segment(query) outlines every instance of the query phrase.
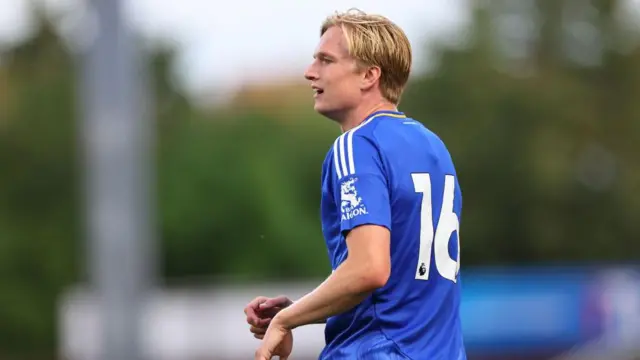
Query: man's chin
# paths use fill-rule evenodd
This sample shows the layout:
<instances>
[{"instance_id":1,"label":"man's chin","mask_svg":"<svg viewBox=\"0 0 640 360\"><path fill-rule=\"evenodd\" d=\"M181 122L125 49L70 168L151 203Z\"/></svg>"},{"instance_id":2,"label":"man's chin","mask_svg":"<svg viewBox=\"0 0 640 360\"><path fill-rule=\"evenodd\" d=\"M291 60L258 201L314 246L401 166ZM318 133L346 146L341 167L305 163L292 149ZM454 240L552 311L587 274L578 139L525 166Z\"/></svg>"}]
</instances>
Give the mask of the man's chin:
<instances>
[{"instance_id":1,"label":"man's chin","mask_svg":"<svg viewBox=\"0 0 640 360\"><path fill-rule=\"evenodd\" d=\"M325 106L323 106L323 105L320 101L316 100L314 102L314 109L315 111L320 113L324 110Z\"/></svg>"}]
</instances>

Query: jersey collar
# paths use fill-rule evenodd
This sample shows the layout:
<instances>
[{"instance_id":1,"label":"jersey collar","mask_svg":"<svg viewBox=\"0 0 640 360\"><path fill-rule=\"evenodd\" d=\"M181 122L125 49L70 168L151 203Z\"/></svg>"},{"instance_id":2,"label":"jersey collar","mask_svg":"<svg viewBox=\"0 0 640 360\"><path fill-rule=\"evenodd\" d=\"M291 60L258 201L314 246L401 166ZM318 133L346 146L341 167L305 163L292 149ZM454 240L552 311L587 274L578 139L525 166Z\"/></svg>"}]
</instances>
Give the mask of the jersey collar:
<instances>
[{"instance_id":1,"label":"jersey collar","mask_svg":"<svg viewBox=\"0 0 640 360\"><path fill-rule=\"evenodd\" d=\"M372 119L375 117L383 116L387 116L397 118L406 118L406 115L402 112L398 111L384 110L380 110L372 113L367 116L364 121L367 121Z\"/></svg>"}]
</instances>

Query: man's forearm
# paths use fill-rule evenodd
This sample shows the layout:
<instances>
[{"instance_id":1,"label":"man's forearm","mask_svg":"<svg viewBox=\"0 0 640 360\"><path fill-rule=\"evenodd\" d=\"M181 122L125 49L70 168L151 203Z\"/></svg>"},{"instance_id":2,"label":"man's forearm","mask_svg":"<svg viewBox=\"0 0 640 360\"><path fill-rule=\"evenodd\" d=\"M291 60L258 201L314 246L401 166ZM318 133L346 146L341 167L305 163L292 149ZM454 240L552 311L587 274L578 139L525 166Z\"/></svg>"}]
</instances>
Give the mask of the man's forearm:
<instances>
[{"instance_id":1,"label":"man's forearm","mask_svg":"<svg viewBox=\"0 0 640 360\"><path fill-rule=\"evenodd\" d=\"M371 277L367 275L367 270L353 265L347 260L320 285L310 293L306 295L279 313L274 320L279 322L289 330L304 325L316 323L324 323L327 318L350 310L364 300L376 286L372 284Z\"/></svg>"}]
</instances>

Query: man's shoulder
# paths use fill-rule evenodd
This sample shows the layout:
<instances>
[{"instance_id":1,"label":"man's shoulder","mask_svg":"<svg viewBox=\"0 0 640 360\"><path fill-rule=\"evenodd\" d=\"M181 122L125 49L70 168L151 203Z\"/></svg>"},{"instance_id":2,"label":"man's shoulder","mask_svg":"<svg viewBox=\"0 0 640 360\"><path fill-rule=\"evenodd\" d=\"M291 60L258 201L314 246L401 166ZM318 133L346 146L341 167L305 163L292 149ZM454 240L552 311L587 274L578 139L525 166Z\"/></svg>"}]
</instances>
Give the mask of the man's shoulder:
<instances>
[{"instance_id":1,"label":"man's shoulder","mask_svg":"<svg viewBox=\"0 0 640 360\"><path fill-rule=\"evenodd\" d=\"M363 123L363 124L343 133L335 139L327 153L325 160L331 160L335 153L338 157L343 156L353 156L354 153L359 154L366 152L376 152L379 146L379 142L376 135L375 129L377 125L376 123Z\"/></svg>"},{"instance_id":2,"label":"man's shoulder","mask_svg":"<svg viewBox=\"0 0 640 360\"><path fill-rule=\"evenodd\" d=\"M370 137L374 139L377 144L384 148L394 148L399 147L407 151L407 147L413 148L418 147L432 147L437 144L438 146L445 143L438 134L418 120L410 117L406 117L402 119L392 119L395 121L381 121L369 129Z\"/></svg>"}]
</instances>

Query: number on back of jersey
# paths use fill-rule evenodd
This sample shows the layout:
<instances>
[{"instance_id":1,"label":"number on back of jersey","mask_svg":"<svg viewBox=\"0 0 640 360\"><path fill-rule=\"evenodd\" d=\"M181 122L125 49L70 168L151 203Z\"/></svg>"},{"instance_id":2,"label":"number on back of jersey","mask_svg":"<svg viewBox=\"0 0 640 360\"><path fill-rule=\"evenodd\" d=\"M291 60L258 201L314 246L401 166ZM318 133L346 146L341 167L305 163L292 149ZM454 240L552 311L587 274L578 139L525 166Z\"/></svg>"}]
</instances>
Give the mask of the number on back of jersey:
<instances>
[{"instance_id":1,"label":"number on back of jersey","mask_svg":"<svg viewBox=\"0 0 640 360\"><path fill-rule=\"evenodd\" d=\"M446 175L445 180L442 207L439 216L437 229L433 229L433 211L431 189L431 178L429 173L417 173L412 175L415 191L422 194L420 236L419 254L415 278L419 280L428 280L431 264L431 253L435 250L435 263L436 269L441 276L453 282L457 282L457 276L459 271L460 249L459 220L457 214L453 211L455 187L455 178L451 175ZM457 232L458 253L456 259L451 258L448 251L449 241L454 231Z\"/></svg>"}]
</instances>

